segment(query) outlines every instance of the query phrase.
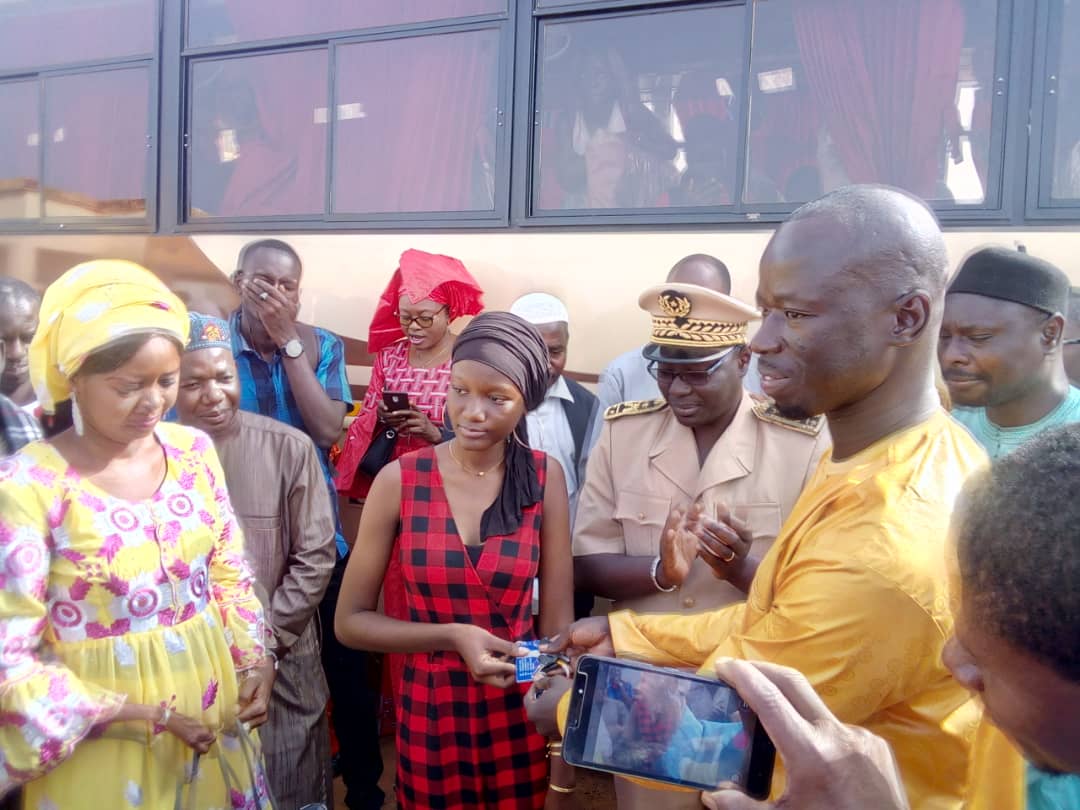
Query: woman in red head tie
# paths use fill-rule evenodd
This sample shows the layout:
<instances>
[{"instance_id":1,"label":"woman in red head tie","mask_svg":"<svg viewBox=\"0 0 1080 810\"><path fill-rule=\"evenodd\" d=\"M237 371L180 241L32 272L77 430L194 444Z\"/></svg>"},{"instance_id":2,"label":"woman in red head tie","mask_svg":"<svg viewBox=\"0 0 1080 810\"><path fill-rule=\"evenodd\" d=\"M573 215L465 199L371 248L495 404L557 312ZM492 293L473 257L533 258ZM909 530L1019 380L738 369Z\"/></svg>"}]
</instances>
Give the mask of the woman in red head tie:
<instances>
[{"instance_id":1,"label":"woman in red head tie","mask_svg":"<svg viewBox=\"0 0 1080 810\"><path fill-rule=\"evenodd\" d=\"M397 269L379 300L369 329L368 351L375 356L370 383L360 413L349 428L337 465L336 487L343 496L365 499L376 471L371 462L384 464L414 450L442 442L445 403L450 379L451 352L455 337L449 325L459 317L478 314L483 308L481 288L462 263L455 258L411 249L403 252ZM406 618L401 572L395 554L385 577L384 608L388 616ZM384 435L389 427L397 434L391 450L381 458L364 460L377 433ZM405 395L397 398L408 405L391 411L383 400L385 392ZM396 684L402 668L401 656L391 656L391 682ZM362 460L369 471L360 469Z\"/></svg>"},{"instance_id":2,"label":"woman in red head tie","mask_svg":"<svg viewBox=\"0 0 1080 810\"><path fill-rule=\"evenodd\" d=\"M400 264L380 298L369 329L368 349L375 357L370 383L358 418L352 424L337 464L337 490L352 498L365 498L374 476L359 468L376 432L388 426L397 432L393 450L382 463L442 440L443 415L450 373L450 354L455 338L449 327L455 319L482 311L482 289L458 259L411 249L402 254ZM384 402L384 392L405 394L408 406L392 411Z\"/></svg>"}]
</instances>

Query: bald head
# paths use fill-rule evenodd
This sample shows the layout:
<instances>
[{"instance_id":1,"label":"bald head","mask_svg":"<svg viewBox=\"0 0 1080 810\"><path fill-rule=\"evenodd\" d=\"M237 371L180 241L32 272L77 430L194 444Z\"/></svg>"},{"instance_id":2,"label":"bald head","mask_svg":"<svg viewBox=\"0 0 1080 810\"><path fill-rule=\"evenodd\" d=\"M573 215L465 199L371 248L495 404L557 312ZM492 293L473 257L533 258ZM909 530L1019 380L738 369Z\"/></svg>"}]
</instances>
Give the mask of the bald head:
<instances>
[{"instance_id":1,"label":"bald head","mask_svg":"<svg viewBox=\"0 0 1080 810\"><path fill-rule=\"evenodd\" d=\"M40 301L40 295L33 287L19 279L0 275L0 303L24 301L37 305Z\"/></svg>"},{"instance_id":2,"label":"bald head","mask_svg":"<svg viewBox=\"0 0 1080 810\"><path fill-rule=\"evenodd\" d=\"M904 424L911 424L941 406L933 384L938 334L943 310L946 252L941 231L927 206L904 192L881 186L855 186L841 189L801 208L774 234L761 260L757 300L762 312L762 323L751 344L758 356L763 389L786 415L828 414L833 435L835 458L844 458Z\"/></svg>"},{"instance_id":3,"label":"bald head","mask_svg":"<svg viewBox=\"0 0 1080 810\"><path fill-rule=\"evenodd\" d=\"M801 223L816 223L827 229L830 238L818 240L812 247L804 243L803 250L817 253L817 258L845 274L852 274L889 296L897 296L916 288L924 289L939 301L947 278L947 253L942 231L933 213L923 201L899 189L880 185L854 185L841 188L800 207L776 235Z\"/></svg>"},{"instance_id":4,"label":"bald head","mask_svg":"<svg viewBox=\"0 0 1080 810\"><path fill-rule=\"evenodd\" d=\"M704 287L725 294L731 294L731 280L729 271L725 264L717 258L706 254L691 254L679 260L671 269L667 277L667 282L693 284Z\"/></svg>"}]
</instances>

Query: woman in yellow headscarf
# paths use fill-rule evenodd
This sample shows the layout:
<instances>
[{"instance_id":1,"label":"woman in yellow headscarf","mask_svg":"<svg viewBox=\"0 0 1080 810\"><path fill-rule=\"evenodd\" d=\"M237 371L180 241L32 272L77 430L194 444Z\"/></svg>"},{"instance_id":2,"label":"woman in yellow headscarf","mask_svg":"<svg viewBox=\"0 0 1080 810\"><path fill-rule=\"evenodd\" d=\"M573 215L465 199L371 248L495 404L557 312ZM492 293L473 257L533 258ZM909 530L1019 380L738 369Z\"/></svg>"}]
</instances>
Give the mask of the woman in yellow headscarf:
<instances>
[{"instance_id":1,"label":"woman in yellow headscarf","mask_svg":"<svg viewBox=\"0 0 1080 810\"><path fill-rule=\"evenodd\" d=\"M246 728L264 720L274 669L263 648L266 631L218 460L206 435L160 420L175 402L181 353L189 324L184 305L150 272L129 262L96 261L74 267L47 290L42 303L40 326L31 346L31 378L44 410L51 414L62 401L71 400L75 426L48 441L35 442L0 464L0 797L22 784L24 807L36 810L220 808L260 809L269 807L257 744Z\"/></svg>"}]
</instances>

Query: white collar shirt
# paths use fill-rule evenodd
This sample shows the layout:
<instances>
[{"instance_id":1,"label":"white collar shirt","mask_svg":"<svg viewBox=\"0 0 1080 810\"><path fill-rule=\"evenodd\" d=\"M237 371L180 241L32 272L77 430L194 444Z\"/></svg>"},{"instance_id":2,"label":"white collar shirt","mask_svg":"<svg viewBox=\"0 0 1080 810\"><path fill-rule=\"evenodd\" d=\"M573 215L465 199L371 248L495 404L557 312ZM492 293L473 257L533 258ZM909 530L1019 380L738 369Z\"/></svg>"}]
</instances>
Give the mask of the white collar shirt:
<instances>
[{"instance_id":1,"label":"white collar shirt","mask_svg":"<svg viewBox=\"0 0 1080 810\"><path fill-rule=\"evenodd\" d=\"M559 461L564 471L569 497L572 501L578 488L576 465L574 460L575 450L573 435L561 401L574 402L574 397L564 379L561 375L548 390L544 400L535 410L527 414L527 427L531 446L544 452Z\"/></svg>"}]
</instances>

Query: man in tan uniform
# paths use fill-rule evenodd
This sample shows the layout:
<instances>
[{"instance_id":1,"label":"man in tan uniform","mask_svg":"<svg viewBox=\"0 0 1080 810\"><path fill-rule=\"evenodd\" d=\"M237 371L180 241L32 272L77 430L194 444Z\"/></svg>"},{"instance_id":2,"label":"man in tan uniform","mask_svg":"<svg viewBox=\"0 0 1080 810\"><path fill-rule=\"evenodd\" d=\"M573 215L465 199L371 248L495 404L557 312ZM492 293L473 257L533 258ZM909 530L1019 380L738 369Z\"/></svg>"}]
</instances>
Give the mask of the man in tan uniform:
<instances>
[{"instance_id":1,"label":"man in tan uniform","mask_svg":"<svg viewBox=\"0 0 1080 810\"><path fill-rule=\"evenodd\" d=\"M696 285L669 283L645 290L638 302L653 318L651 341L643 351L658 382L663 399L614 405L605 412L605 425L589 461L573 539L576 587L614 600L616 608L630 608L638 612L697 613L743 599L759 559L766 553L829 442L822 417L803 421L782 418L768 402L753 400L741 384L749 361L748 322L758 317L756 309L724 294ZM655 792L623 779L615 780L620 810L700 807L698 796ZM686 510L691 504L700 504L688 517Z\"/></svg>"}]
</instances>

